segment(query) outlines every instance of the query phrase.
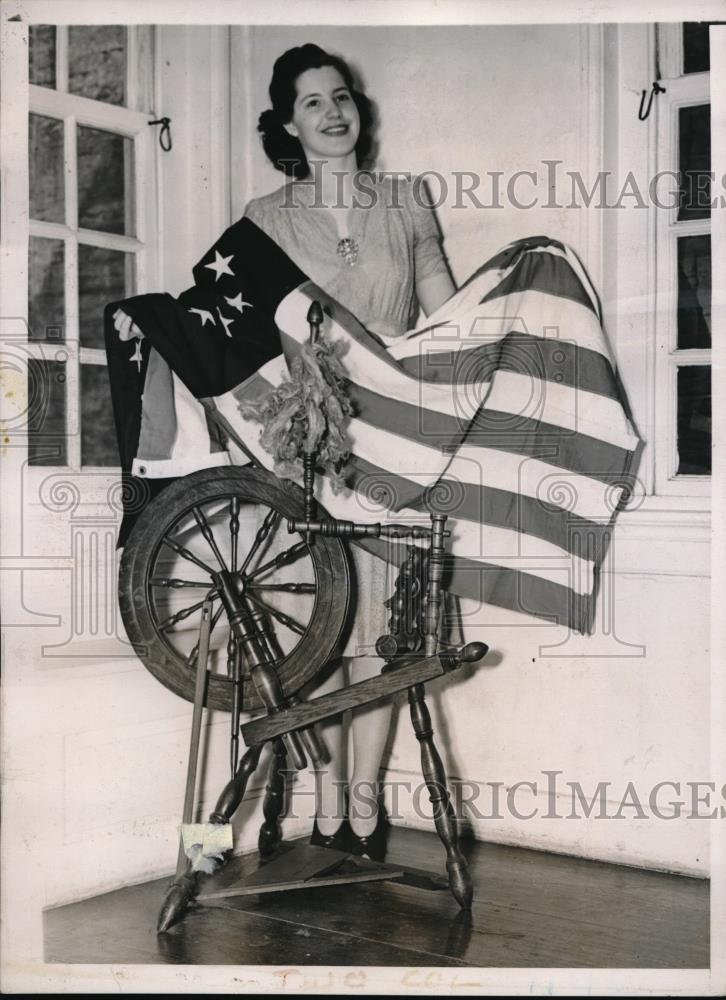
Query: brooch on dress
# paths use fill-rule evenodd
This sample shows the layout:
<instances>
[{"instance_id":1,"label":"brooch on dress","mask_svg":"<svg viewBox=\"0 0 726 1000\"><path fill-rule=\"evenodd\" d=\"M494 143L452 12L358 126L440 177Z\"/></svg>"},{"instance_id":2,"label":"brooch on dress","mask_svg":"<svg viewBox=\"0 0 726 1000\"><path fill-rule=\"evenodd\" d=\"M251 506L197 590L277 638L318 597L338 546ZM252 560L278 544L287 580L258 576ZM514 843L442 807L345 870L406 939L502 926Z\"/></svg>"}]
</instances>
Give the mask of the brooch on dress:
<instances>
[{"instance_id":1,"label":"brooch on dress","mask_svg":"<svg viewBox=\"0 0 726 1000\"><path fill-rule=\"evenodd\" d=\"M337 254L343 258L348 266L353 267L357 262L359 251L359 245L355 240L349 237L339 239L337 246Z\"/></svg>"}]
</instances>

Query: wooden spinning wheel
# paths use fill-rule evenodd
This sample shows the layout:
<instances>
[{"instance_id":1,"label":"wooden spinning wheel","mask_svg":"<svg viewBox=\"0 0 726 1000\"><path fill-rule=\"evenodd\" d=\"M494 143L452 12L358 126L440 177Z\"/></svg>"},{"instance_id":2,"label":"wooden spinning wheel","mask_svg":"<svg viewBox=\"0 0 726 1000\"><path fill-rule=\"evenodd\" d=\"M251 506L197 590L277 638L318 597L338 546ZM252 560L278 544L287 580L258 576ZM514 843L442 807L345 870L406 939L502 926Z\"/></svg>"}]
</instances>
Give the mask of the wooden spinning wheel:
<instances>
[{"instance_id":1,"label":"wooden spinning wheel","mask_svg":"<svg viewBox=\"0 0 726 1000\"><path fill-rule=\"evenodd\" d=\"M233 711L233 641L215 577L224 563L240 593L244 593L262 616L275 651L276 671L285 696L291 696L310 680L331 655L344 627L348 610L350 585L348 557L342 541L336 538L316 538L312 545L299 534L288 534L285 520L304 516L304 491L261 468L225 467L198 471L172 484L141 514L125 547L121 563L119 589L121 614L129 637L145 666L161 683L186 700L194 700L196 659L201 609L206 596L213 599L211 669L205 703L212 709ZM264 707L253 683L246 683L244 662L239 707L243 712Z\"/></svg>"},{"instance_id":2,"label":"wooden spinning wheel","mask_svg":"<svg viewBox=\"0 0 726 1000\"><path fill-rule=\"evenodd\" d=\"M362 524L328 517L315 501L315 451L303 454L303 489L256 466L212 468L189 475L166 488L140 516L126 544L120 569L119 602L127 633L143 663L162 684L194 704L183 825L192 823L196 769L203 707L231 711L230 756L231 776L208 819L215 833L228 824L240 805L265 743L273 744L273 762L263 808L265 820L258 839L261 857L270 857L279 846L284 774L289 760L294 770L323 766L330 759L315 726L349 708L356 709L399 691L407 690L412 726L420 746L422 770L434 809L434 823L446 851L450 890L464 910L471 906L472 886L458 836L443 765L435 745L430 715L425 703L425 682L484 657L487 646L476 641L458 649L440 643L447 516L431 512L428 525ZM389 633L379 638L375 648L382 662L380 675L306 701L297 696L335 654L349 612L350 572L344 541L367 537L410 541L390 605ZM165 932L183 913L197 893L198 871L181 846L176 877L165 897L158 928ZM322 309L314 302L308 315L313 343L322 321ZM219 424L244 453L249 451L229 426ZM241 712L267 710L241 725ZM248 749L239 760L239 735Z\"/></svg>"}]
</instances>

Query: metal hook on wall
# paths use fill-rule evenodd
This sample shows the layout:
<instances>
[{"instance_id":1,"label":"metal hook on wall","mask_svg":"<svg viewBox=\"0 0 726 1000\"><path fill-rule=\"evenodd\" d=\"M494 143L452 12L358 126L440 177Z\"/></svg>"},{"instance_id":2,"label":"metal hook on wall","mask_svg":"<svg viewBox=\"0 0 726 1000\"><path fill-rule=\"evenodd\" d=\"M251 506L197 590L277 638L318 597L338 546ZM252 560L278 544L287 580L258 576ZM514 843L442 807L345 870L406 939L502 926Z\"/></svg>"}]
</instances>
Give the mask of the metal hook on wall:
<instances>
[{"instance_id":1,"label":"metal hook on wall","mask_svg":"<svg viewBox=\"0 0 726 1000\"><path fill-rule=\"evenodd\" d=\"M638 116L639 120L643 121L647 119L651 111L654 97L660 93L665 93L666 89L661 86L657 81L653 81L649 97L646 90L642 91L639 111ZM648 102L644 112L643 108L646 97L648 95Z\"/></svg>"},{"instance_id":2,"label":"metal hook on wall","mask_svg":"<svg viewBox=\"0 0 726 1000\"><path fill-rule=\"evenodd\" d=\"M165 151L170 151L172 147L172 141L170 129L171 119L168 117L162 117L162 118L148 122L149 125L161 125L162 127L159 134L159 141L161 148Z\"/></svg>"}]
</instances>

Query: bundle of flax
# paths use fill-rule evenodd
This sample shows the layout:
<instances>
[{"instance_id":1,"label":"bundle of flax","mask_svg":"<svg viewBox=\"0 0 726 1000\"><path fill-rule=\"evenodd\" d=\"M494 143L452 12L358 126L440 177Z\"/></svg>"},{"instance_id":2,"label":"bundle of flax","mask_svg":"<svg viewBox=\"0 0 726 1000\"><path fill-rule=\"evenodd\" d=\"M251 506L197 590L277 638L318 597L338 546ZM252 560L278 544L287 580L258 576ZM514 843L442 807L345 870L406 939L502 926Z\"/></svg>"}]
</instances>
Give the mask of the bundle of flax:
<instances>
[{"instance_id":1,"label":"bundle of flax","mask_svg":"<svg viewBox=\"0 0 726 1000\"><path fill-rule=\"evenodd\" d=\"M256 420L261 423L260 443L274 457L274 472L281 477L298 480L302 476L303 454L315 454L317 463L328 474L335 493L345 487L344 466L351 452L345 424L354 411L346 393L346 371L339 357L345 345L331 343L320 334L314 343L302 343L299 354L289 363L289 375L261 401L240 403L239 408L243 417Z\"/></svg>"}]
</instances>

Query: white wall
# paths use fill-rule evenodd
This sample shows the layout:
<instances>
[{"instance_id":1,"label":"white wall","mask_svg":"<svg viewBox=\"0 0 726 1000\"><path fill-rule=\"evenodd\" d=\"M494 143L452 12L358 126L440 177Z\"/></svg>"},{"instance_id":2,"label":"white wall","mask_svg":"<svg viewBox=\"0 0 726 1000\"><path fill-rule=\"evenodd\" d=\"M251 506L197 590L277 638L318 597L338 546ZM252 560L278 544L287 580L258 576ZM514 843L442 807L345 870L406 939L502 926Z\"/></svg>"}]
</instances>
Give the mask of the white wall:
<instances>
[{"instance_id":1,"label":"white wall","mask_svg":"<svg viewBox=\"0 0 726 1000\"><path fill-rule=\"evenodd\" d=\"M588 173L599 160L603 132L600 35L575 26L519 28L375 29L238 28L231 31L230 173L226 172L223 29L169 29L163 33L164 92L160 112L173 118L174 152L162 160L165 231L164 279L170 292L186 287L189 269L227 221L240 215L248 198L274 188L283 179L266 164L253 132L257 114L264 107L272 60L287 47L309 38L346 54L359 66L382 115L381 144L387 169L455 171L537 169L547 157ZM644 797L657 780L703 780L708 772L708 521L695 513L685 528L680 514L651 510L624 519L614 547L614 599L605 585L613 627L601 617L596 636L586 641L567 637L561 631L496 609L465 606L467 638L485 638L494 651L479 670L432 690L429 699L449 774L484 787L489 782L542 781L542 769L557 770L591 794L598 781L612 781L611 798L618 802L631 779ZM164 690L117 642L100 654L89 640L85 655L47 656L40 646L65 641L69 628L67 616L54 625L59 593L68 592L71 529L67 518L53 534L59 568L29 572L3 572L7 667L4 696L12 703L4 779L13 781L4 819L26 824L25 840L13 845L15 872L31 866L41 905L50 905L168 872L176 860L175 829L181 807L190 706ZM473 820L477 834L485 838L694 873L706 873L709 824L699 820L517 820L510 815L501 820ZM438 213L457 280L510 239L541 231L572 243L597 275L613 266L612 247L602 245L597 213L573 210L460 210L446 204ZM419 754L405 716L399 722L386 772L387 780L416 780ZM207 809L226 779L226 717L211 720L214 734L203 798ZM240 844L252 847L258 819L245 825ZM404 822L422 823L403 795ZM39 544L37 525L20 546ZM250 800L259 817L259 780ZM288 836L306 825L287 823ZM531 807L524 789L520 808Z\"/></svg>"}]
</instances>

